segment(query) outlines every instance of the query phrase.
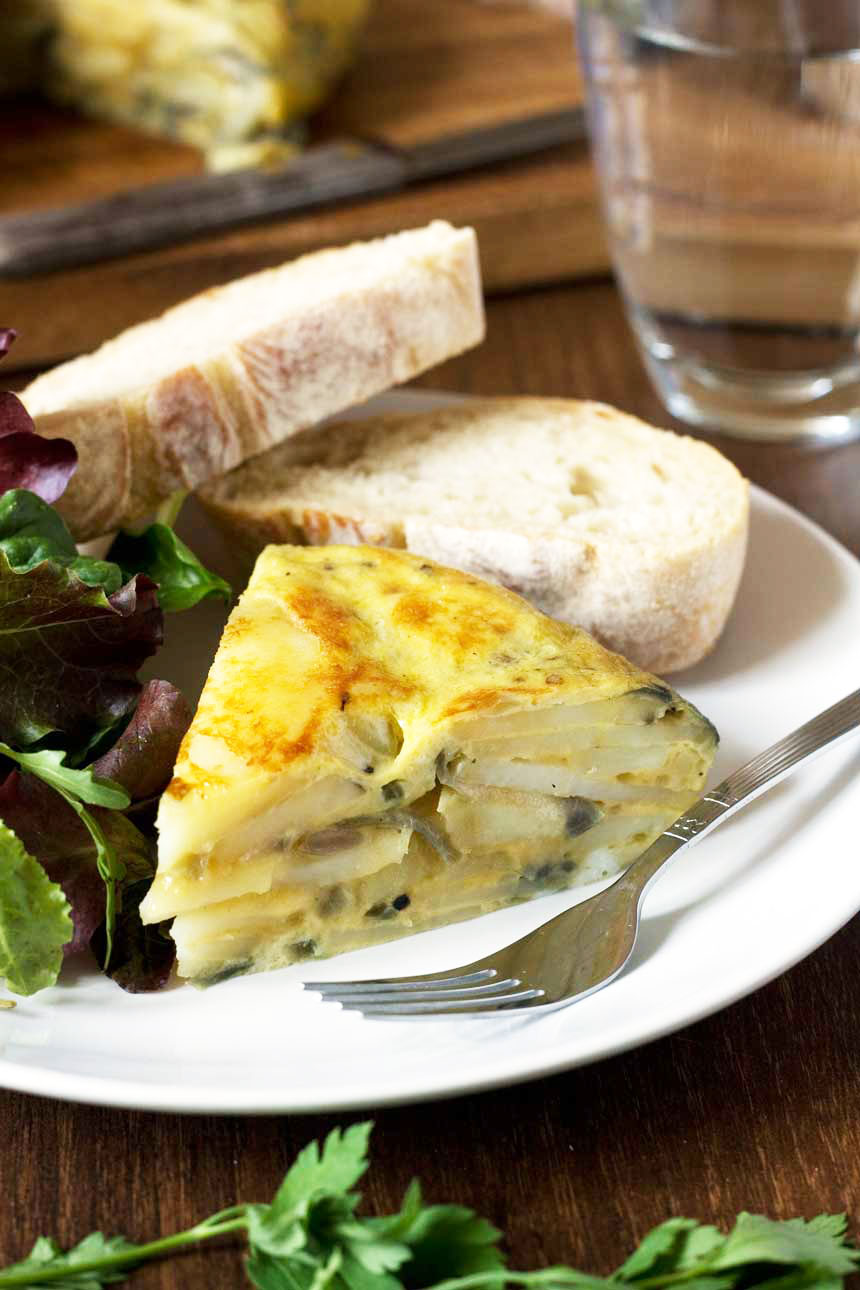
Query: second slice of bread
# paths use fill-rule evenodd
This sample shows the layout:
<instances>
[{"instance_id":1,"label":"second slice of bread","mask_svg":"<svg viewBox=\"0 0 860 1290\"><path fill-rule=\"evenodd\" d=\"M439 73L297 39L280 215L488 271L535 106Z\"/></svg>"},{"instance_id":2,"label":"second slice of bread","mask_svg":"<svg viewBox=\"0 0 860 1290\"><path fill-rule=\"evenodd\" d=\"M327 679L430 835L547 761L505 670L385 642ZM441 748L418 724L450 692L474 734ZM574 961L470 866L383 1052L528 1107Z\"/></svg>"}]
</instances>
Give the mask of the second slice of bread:
<instances>
[{"instance_id":1,"label":"second slice of bread","mask_svg":"<svg viewBox=\"0 0 860 1290\"><path fill-rule=\"evenodd\" d=\"M204 292L36 379L21 395L41 434L72 439L79 452L79 467L58 507L79 542L143 520L175 490L195 488L305 428L412 377L483 339L484 320L475 232L436 220L427 227L313 254Z\"/></svg>"},{"instance_id":2,"label":"second slice of bread","mask_svg":"<svg viewBox=\"0 0 860 1290\"><path fill-rule=\"evenodd\" d=\"M744 562L748 519L747 484L729 461L700 441L658 430L603 404L553 399L475 400L430 412L343 423L297 437L215 482L200 495L204 505L233 541L252 555L269 542L360 543L402 547L505 585L553 616L579 624L647 670L662 674L694 664L714 646L733 604Z\"/></svg>"}]
</instances>

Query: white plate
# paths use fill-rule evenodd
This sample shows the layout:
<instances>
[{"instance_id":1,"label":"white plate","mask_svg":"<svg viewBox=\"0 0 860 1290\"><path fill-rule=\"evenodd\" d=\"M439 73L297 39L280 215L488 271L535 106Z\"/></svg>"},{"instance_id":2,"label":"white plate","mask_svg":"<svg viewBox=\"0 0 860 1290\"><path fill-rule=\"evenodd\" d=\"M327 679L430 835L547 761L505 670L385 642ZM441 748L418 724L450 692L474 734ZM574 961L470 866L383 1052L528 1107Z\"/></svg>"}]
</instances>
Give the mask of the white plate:
<instances>
[{"instance_id":1,"label":"white plate","mask_svg":"<svg viewBox=\"0 0 860 1290\"><path fill-rule=\"evenodd\" d=\"M184 985L150 997L126 995L89 968L67 968L59 986L0 1014L0 1086L103 1105L178 1111L259 1113L326 1111L412 1101L503 1085L584 1064L653 1039L713 1012L755 989L812 951L860 909L860 866L856 865L860 740L835 751L748 808L678 863L648 897L640 942L629 970L608 988L571 1008L541 1017L505 1017L445 1022L369 1022L301 992L299 967L230 981L202 993ZM750 553L738 603L717 651L708 661L676 679L679 689L714 720L723 735L715 779L860 684L856 642L860 636L860 564L821 530L767 494L754 489ZM472 960L531 928L576 899L569 893L312 967L315 978L382 975L443 968ZM220 626L220 611L206 606L169 623L169 637L155 671L195 692L208 668ZM199 515L191 514L184 528L202 555L212 541ZM428 405L432 397L400 393L385 400L388 409Z\"/></svg>"}]
</instances>

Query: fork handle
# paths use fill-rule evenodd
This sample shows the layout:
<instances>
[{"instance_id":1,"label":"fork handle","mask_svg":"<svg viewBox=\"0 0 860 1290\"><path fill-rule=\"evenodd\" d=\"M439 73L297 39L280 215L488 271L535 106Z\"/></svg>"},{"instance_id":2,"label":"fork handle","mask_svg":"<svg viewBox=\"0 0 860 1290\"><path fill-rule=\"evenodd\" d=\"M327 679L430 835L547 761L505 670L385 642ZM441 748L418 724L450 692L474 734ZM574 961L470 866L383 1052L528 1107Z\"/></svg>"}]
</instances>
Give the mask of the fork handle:
<instances>
[{"instance_id":1,"label":"fork handle","mask_svg":"<svg viewBox=\"0 0 860 1290\"><path fill-rule=\"evenodd\" d=\"M856 690L750 760L705 794L666 829L627 871L620 881L627 879L643 893L666 863L683 848L699 841L726 819L805 764L850 736L860 727L860 690Z\"/></svg>"}]
</instances>

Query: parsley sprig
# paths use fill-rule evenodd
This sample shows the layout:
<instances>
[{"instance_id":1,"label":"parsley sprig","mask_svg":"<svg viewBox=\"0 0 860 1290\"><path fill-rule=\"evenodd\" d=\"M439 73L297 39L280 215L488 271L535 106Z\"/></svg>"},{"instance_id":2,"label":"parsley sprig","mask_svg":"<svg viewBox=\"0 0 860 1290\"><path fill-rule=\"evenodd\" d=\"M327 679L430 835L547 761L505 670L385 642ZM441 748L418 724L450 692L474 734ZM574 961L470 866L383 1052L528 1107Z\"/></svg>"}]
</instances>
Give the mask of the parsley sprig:
<instances>
[{"instance_id":1,"label":"parsley sprig","mask_svg":"<svg viewBox=\"0 0 860 1290\"><path fill-rule=\"evenodd\" d=\"M500 1290L507 1286L535 1290L671 1290L679 1286L687 1290L840 1290L845 1277L857 1271L860 1252L846 1240L845 1216L824 1214L810 1220L776 1221L742 1212L728 1234L686 1218L672 1218L650 1232L627 1260L610 1277L598 1277L562 1265L523 1273L508 1269L499 1245L502 1233L471 1210L459 1205L425 1205L417 1180L410 1184L398 1213L382 1217L358 1216L360 1197L353 1189L368 1167L367 1152L371 1124L364 1123L330 1133L321 1150L315 1141L299 1154L270 1204L241 1204L225 1209L184 1231L140 1245L96 1231L66 1252L52 1239L40 1236L27 1259L0 1271L0 1290L35 1290L36 1286L55 1285L64 1290L97 1290L120 1281L142 1263L170 1255L190 1245L241 1232L247 1240L246 1272L256 1290Z\"/></svg>"}]
</instances>

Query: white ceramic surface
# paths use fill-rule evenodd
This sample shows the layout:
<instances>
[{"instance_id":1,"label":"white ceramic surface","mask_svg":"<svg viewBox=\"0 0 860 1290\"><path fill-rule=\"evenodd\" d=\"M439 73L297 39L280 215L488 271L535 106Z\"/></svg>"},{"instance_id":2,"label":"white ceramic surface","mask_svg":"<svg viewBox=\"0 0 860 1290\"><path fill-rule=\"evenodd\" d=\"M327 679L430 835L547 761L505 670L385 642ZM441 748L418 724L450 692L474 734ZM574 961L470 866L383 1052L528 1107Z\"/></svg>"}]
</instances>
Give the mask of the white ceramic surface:
<instances>
[{"instance_id":1,"label":"white ceramic surface","mask_svg":"<svg viewBox=\"0 0 860 1290\"><path fill-rule=\"evenodd\" d=\"M127 996L88 967L66 968L59 986L0 1014L0 1085L58 1098L129 1107L206 1112L311 1112L408 1102L507 1084L590 1062L673 1031L746 995L812 951L860 908L860 867L857 862L860 738L815 763L740 814L676 864L648 897L640 943L628 971L608 988L571 1008L540 1017L506 1017L450 1022L369 1022L304 994L298 982L307 966L229 981L204 993L182 985L153 996ZM860 684L860 564L819 529L765 493L754 489L750 552L737 606L715 654L701 666L672 678L678 688L714 720L723 739L711 782ZM313 966L309 975L333 979L439 969L469 961L522 933L586 894L584 889ZM224 614L206 606L169 622L167 642L154 670L195 694L208 668ZM182 532L202 554L215 552L203 518L191 508ZM400 393L383 401L387 408L419 407L431 398Z\"/></svg>"}]
</instances>

